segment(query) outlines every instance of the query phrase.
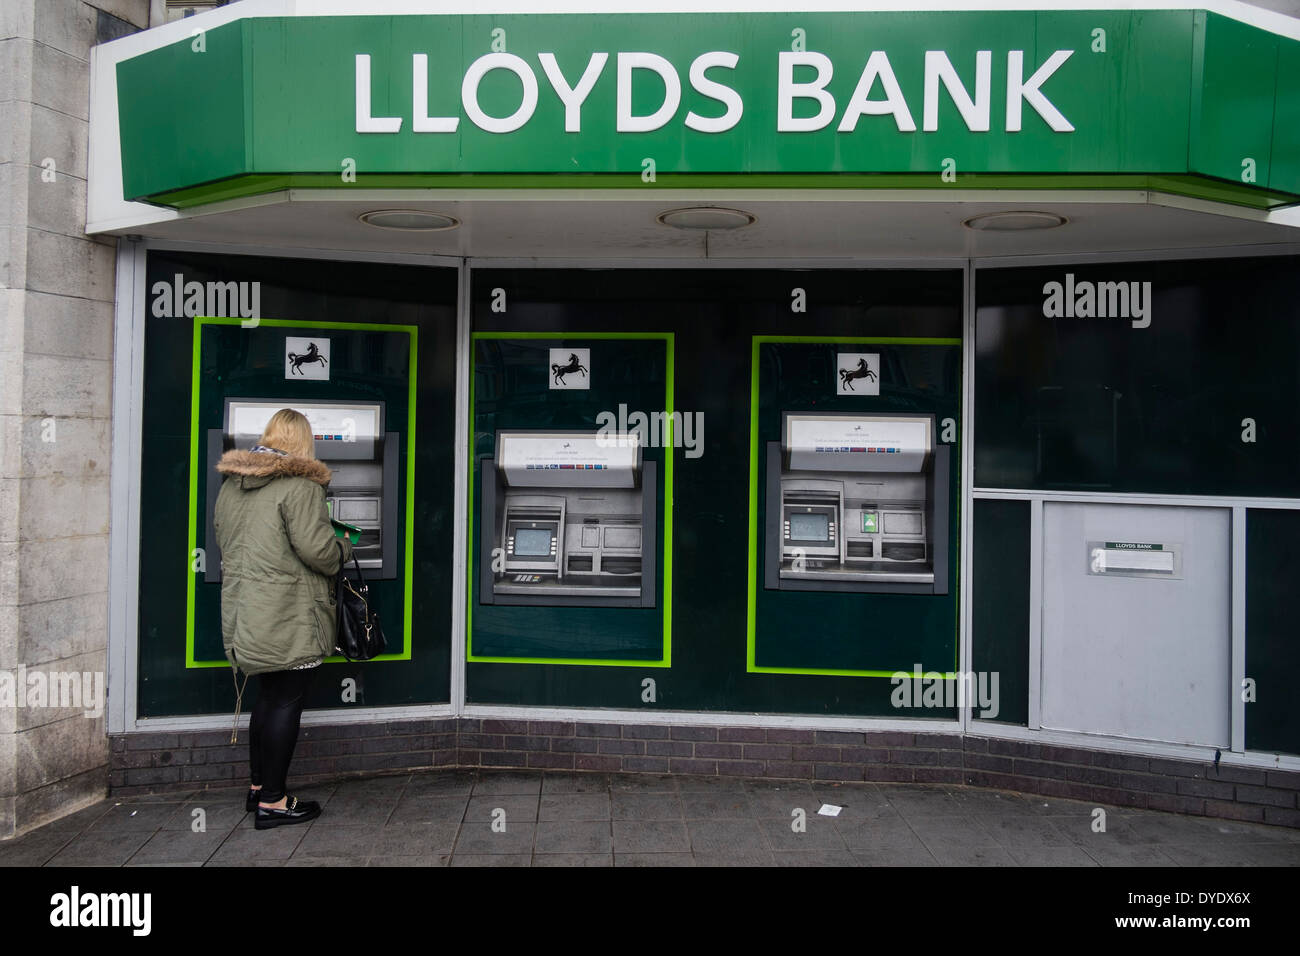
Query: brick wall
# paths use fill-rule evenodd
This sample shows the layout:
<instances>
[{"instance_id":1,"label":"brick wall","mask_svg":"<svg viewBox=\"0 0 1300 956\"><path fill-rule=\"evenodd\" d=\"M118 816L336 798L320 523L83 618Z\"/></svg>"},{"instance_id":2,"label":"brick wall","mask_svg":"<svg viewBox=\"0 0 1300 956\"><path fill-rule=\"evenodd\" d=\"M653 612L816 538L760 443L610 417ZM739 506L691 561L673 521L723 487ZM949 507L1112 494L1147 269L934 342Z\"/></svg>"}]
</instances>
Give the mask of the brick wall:
<instances>
[{"instance_id":1,"label":"brick wall","mask_svg":"<svg viewBox=\"0 0 1300 956\"><path fill-rule=\"evenodd\" d=\"M456 762L457 720L449 718L330 726L302 726L290 771L294 782L312 782L352 774L454 766ZM196 790L248 782L248 730L242 729L233 745L230 730L183 733L151 733L120 735L111 737L110 792L124 795L171 790Z\"/></svg>"},{"instance_id":2,"label":"brick wall","mask_svg":"<svg viewBox=\"0 0 1300 956\"><path fill-rule=\"evenodd\" d=\"M302 728L291 772L294 782L305 783L353 775L454 766L521 769L713 775L799 779L965 785L1300 828L1300 772L1234 767L961 735L905 732L849 732L775 728L648 725L507 719L444 718ZM110 785L114 795L227 786L247 781L247 730L231 745L228 730L196 733L138 734L113 737Z\"/></svg>"}]
</instances>

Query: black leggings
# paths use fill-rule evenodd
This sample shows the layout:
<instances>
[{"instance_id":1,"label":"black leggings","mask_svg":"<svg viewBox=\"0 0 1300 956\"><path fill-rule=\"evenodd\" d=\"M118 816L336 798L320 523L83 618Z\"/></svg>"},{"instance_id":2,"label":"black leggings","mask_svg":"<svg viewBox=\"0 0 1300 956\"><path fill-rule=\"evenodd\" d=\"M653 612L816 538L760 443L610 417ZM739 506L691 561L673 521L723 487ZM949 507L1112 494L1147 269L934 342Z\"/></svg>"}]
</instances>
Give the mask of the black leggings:
<instances>
[{"instance_id":1,"label":"black leggings","mask_svg":"<svg viewBox=\"0 0 1300 956\"><path fill-rule=\"evenodd\" d=\"M269 672L259 675L259 695L251 714L249 744L251 780L253 786L261 785L260 802L274 803L284 797L288 770L296 743L306 694L317 668Z\"/></svg>"}]
</instances>

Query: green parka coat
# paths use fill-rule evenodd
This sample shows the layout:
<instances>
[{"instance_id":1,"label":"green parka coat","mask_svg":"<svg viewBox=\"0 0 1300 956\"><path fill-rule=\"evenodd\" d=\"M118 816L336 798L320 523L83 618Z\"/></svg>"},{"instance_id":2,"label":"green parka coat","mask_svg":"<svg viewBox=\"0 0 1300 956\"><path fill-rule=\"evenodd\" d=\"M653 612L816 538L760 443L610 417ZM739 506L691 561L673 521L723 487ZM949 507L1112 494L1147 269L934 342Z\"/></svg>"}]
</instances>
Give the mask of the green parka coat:
<instances>
[{"instance_id":1,"label":"green parka coat","mask_svg":"<svg viewBox=\"0 0 1300 956\"><path fill-rule=\"evenodd\" d=\"M288 669L334 653L337 629L335 584L341 561L351 556L351 543L334 535L325 503L325 491L331 471L318 460L260 451L231 450L223 455L216 468L225 477L215 505L214 528L221 553L223 645L230 664L249 675Z\"/></svg>"}]
</instances>

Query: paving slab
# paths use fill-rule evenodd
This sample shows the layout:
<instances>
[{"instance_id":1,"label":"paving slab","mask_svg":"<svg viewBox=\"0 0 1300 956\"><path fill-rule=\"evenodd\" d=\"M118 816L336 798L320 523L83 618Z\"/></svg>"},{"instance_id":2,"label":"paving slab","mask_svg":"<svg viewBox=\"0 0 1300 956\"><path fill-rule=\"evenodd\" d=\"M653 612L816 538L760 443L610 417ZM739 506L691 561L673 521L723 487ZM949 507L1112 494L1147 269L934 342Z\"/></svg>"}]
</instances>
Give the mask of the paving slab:
<instances>
[{"instance_id":1,"label":"paving slab","mask_svg":"<svg viewBox=\"0 0 1300 956\"><path fill-rule=\"evenodd\" d=\"M532 853L471 854L457 853L451 859L449 865L456 867L530 867L532 863Z\"/></svg>"},{"instance_id":2,"label":"paving slab","mask_svg":"<svg viewBox=\"0 0 1300 956\"><path fill-rule=\"evenodd\" d=\"M610 867L614 865L612 853L546 853L538 852L533 855L532 866L537 867Z\"/></svg>"},{"instance_id":3,"label":"paving slab","mask_svg":"<svg viewBox=\"0 0 1300 956\"><path fill-rule=\"evenodd\" d=\"M534 852L555 854L564 853L612 853L611 825L609 821L566 820L539 821L536 826Z\"/></svg>"},{"instance_id":4,"label":"paving slab","mask_svg":"<svg viewBox=\"0 0 1300 956\"><path fill-rule=\"evenodd\" d=\"M688 852L652 853L619 853L615 852L614 859L616 867L692 867L696 865L695 857Z\"/></svg>"},{"instance_id":5,"label":"paving slab","mask_svg":"<svg viewBox=\"0 0 1300 956\"><path fill-rule=\"evenodd\" d=\"M480 771L475 782L473 792L475 796L508 794L512 795L527 794L536 795L540 793L542 774L536 773L505 771Z\"/></svg>"},{"instance_id":6,"label":"paving slab","mask_svg":"<svg viewBox=\"0 0 1300 956\"><path fill-rule=\"evenodd\" d=\"M690 852L690 839L684 822L672 820L617 820L612 823L613 849L616 855L626 853L635 855L643 854Z\"/></svg>"},{"instance_id":7,"label":"paving slab","mask_svg":"<svg viewBox=\"0 0 1300 956\"><path fill-rule=\"evenodd\" d=\"M684 820L680 797L676 792L632 791L612 791L611 796L611 811L613 820Z\"/></svg>"},{"instance_id":8,"label":"paving slab","mask_svg":"<svg viewBox=\"0 0 1300 956\"><path fill-rule=\"evenodd\" d=\"M507 822L505 830L494 830L489 822L466 821L461 828L454 851L454 856L469 855L493 855L532 854L536 824L532 822Z\"/></svg>"},{"instance_id":9,"label":"paving slab","mask_svg":"<svg viewBox=\"0 0 1300 956\"><path fill-rule=\"evenodd\" d=\"M245 786L108 799L0 846L0 867L53 866L929 866L1114 866L1137 867L1300 866L1300 830L1287 828L949 785L778 781L746 778L462 769L353 778L303 787L296 795L323 803L324 814L310 824L257 831L244 807ZM842 808L834 818L816 813L824 802Z\"/></svg>"},{"instance_id":10,"label":"paving slab","mask_svg":"<svg viewBox=\"0 0 1300 956\"><path fill-rule=\"evenodd\" d=\"M228 832L210 830L203 832L188 830L163 830L156 831L127 861L127 865L202 865L212 857L228 836Z\"/></svg>"},{"instance_id":11,"label":"paving slab","mask_svg":"<svg viewBox=\"0 0 1300 956\"><path fill-rule=\"evenodd\" d=\"M611 819L611 803L608 791L597 793L574 792L562 793L542 793L538 809L538 821L563 820L607 821Z\"/></svg>"},{"instance_id":12,"label":"paving slab","mask_svg":"<svg viewBox=\"0 0 1300 956\"><path fill-rule=\"evenodd\" d=\"M563 793L608 793L610 789L609 775L604 773L576 773L546 772L542 782L542 794Z\"/></svg>"}]
</instances>

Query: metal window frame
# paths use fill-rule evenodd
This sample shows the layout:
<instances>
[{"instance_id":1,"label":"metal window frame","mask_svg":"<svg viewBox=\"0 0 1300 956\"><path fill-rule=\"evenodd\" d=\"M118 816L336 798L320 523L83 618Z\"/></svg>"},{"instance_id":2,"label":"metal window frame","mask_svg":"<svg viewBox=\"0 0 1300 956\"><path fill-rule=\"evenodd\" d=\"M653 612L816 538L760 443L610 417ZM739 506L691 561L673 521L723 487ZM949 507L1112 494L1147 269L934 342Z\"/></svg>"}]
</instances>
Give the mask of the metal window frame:
<instances>
[{"instance_id":1,"label":"metal window frame","mask_svg":"<svg viewBox=\"0 0 1300 956\"><path fill-rule=\"evenodd\" d=\"M1230 666L1229 749L1220 755L1224 764L1300 771L1300 756L1245 750L1245 704L1239 692L1246 674L1246 554L1245 525L1248 509L1300 510L1300 499L1270 497L1052 491L990 488L974 485L973 461L969 499L1028 501L1031 508L1031 552L1029 663L1029 717L1026 727L981 725L972 735L1124 751L1146 755L1215 760L1217 748L1042 729L1040 724L1043 605L1043 565L1042 514L1044 504L1060 502L1218 508L1230 511ZM1267 258L1300 255L1300 243L1278 243L1253 246L1203 247L1162 251L1110 252L1075 255L1012 256L989 260L971 260L976 285L979 270L989 269L1167 262L1207 259ZM973 355L977 305L971 297L968 334ZM972 367L970 403L974 407L974 371Z\"/></svg>"},{"instance_id":2,"label":"metal window frame","mask_svg":"<svg viewBox=\"0 0 1300 956\"><path fill-rule=\"evenodd\" d=\"M110 698L107 711L108 733L212 729L226 726L226 717L214 715L140 719L137 714L139 495L146 255L151 251L188 251L230 255L450 266L458 268L455 507L463 514L468 492L470 285L474 269L843 269L963 270L962 429L959 636L959 667L971 671L971 556L973 552L973 504L976 499L1030 500L1040 533L1043 501L1192 505L1233 508L1233 682L1237 686L1244 663L1244 528L1238 520L1248 507L1300 509L1300 499L1038 492L1033 490L976 488L973 481L975 305L979 269L1054 265L1300 255L1300 243L980 259L944 257L765 258L731 259L464 257L153 239L124 242L119 247L115 321L110 596L109 687L124 691ZM1045 743L1185 759L1214 759L1201 747L972 721L968 710L954 720L904 719L681 711L630 711L600 708L468 705L465 680L466 528L458 521L454 531L450 704L356 709L347 713L351 723L438 716L618 721L667 725L718 725L871 731L908 730ZM1224 764L1300 770L1300 757L1244 751L1244 706L1238 700L1233 709L1233 752L1223 754ZM1041 640L1041 540L1031 557L1031 630ZM337 710L304 713L305 724L338 722ZM1037 708L1031 696L1031 725L1036 723Z\"/></svg>"},{"instance_id":3,"label":"metal window frame","mask_svg":"<svg viewBox=\"0 0 1300 956\"><path fill-rule=\"evenodd\" d=\"M140 493L144 382L144 335L148 297L146 287L147 257L150 252L198 252L211 254L456 267L463 273L463 260L451 256L354 252L342 255L334 250L205 242L121 238L118 248L114 325L111 476L110 481L110 547L108 669L109 696L106 705L106 729L109 734L221 729L232 724L223 714L142 718L138 714ZM452 716L457 708L453 702L409 707L373 707L348 711L348 721L360 723L416 717ZM303 724L337 723L337 710L305 711ZM245 714L235 723L246 728L250 716Z\"/></svg>"}]
</instances>

